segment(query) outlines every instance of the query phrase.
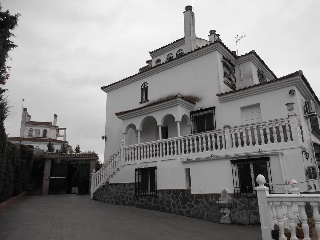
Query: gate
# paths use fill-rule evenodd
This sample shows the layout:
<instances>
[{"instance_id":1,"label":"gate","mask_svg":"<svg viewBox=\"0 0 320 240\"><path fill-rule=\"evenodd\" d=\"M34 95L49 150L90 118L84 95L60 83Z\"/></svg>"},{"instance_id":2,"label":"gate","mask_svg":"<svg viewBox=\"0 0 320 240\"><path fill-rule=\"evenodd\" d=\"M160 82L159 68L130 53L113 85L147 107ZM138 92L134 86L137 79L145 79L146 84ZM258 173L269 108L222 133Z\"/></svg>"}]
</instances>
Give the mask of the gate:
<instances>
[{"instance_id":1,"label":"gate","mask_svg":"<svg viewBox=\"0 0 320 240\"><path fill-rule=\"evenodd\" d=\"M83 164L61 163L57 163L53 162L51 168L51 172L49 180L49 194L63 194L68 193L89 194L89 186L90 164Z\"/></svg>"}]
</instances>

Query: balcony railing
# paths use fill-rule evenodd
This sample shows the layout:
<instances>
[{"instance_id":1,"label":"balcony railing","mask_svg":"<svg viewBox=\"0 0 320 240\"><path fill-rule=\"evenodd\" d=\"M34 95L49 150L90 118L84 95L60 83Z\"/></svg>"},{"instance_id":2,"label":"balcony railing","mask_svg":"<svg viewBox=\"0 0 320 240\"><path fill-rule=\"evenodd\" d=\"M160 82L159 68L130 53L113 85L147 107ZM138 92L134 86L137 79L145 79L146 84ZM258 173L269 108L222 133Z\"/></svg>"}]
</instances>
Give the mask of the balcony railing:
<instances>
[{"instance_id":1,"label":"balcony railing","mask_svg":"<svg viewBox=\"0 0 320 240\"><path fill-rule=\"evenodd\" d=\"M302 142L301 127L300 129L301 124L297 121L294 123L288 119L276 119L276 120L233 127L225 126L224 129L211 131L202 133L179 137L132 145L124 147L124 158L125 162L137 161L149 159L172 157L183 155L187 155L205 152L214 152L222 150L248 147L291 142L299 139L294 139L295 134Z\"/></svg>"}]
</instances>

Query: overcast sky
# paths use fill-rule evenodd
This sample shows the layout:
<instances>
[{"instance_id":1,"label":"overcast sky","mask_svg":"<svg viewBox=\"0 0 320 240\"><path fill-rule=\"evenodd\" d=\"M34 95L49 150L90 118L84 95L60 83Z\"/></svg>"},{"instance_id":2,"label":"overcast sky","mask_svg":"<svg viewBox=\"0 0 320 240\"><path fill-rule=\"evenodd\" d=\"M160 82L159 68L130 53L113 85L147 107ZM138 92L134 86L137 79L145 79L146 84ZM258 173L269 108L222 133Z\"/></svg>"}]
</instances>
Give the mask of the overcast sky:
<instances>
[{"instance_id":1,"label":"overcast sky","mask_svg":"<svg viewBox=\"0 0 320 240\"><path fill-rule=\"evenodd\" d=\"M223 1L201 0L80 0L1 0L3 9L13 13L20 13L19 24L14 33L16 37L12 40L19 46L10 53L11 76L7 84L10 113L5 123L8 136L19 136L21 116L21 98L25 99L24 105L34 121L53 121L53 114L58 114L58 126L67 128L67 139L72 146L79 144L82 151L95 151L103 162L104 143L101 137L104 133L105 119L106 95L100 88L118 80L137 73L139 68L145 65L145 61L150 59L149 52L184 36L183 21L183 12L186 5L193 5L196 19L196 36L207 39L209 29L215 29L223 41L231 50L235 50L235 35L246 34L239 47L239 55L254 49L275 74L280 77L301 69L316 93L320 97L320 46L320 0L231 0Z\"/></svg>"}]
</instances>

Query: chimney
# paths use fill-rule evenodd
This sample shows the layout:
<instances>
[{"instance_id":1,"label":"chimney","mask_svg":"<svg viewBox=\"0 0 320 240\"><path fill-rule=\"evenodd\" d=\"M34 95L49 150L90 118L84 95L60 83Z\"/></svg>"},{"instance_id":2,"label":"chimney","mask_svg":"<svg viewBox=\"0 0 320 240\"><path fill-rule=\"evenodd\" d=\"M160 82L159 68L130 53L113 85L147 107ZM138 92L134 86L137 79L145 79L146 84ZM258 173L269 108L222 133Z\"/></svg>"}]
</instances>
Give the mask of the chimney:
<instances>
[{"instance_id":1,"label":"chimney","mask_svg":"<svg viewBox=\"0 0 320 240\"><path fill-rule=\"evenodd\" d=\"M23 108L22 116L21 121L20 136L20 137L24 137L25 127L25 123L27 122L29 114L28 115L27 108Z\"/></svg>"},{"instance_id":2,"label":"chimney","mask_svg":"<svg viewBox=\"0 0 320 240\"><path fill-rule=\"evenodd\" d=\"M57 122L57 116L58 118L57 114L54 114L54 117L53 126L56 126Z\"/></svg>"},{"instance_id":3,"label":"chimney","mask_svg":"<svg viewBox=\"0 0 320 240\"><path fill-rule=\"evenodd\" d=\"M220 35L216 33L216 30L210 30L209 33L208 38L209 36L209 41L213 42L220 41Z\"/></svg>"},{"instance_id":4,"label":"chimney","mask_svg":"<svg viewBox=\"0 0 320 240\"><path fill-rule=\"evenodd\" d=\"M196 43L195 24L195 18L194 14L192 10L192 6L187 6L185 7L184 18L184 25L185 43L185 53L191 52L192 51L196 49Z\"/></svg>"}]
</instances>

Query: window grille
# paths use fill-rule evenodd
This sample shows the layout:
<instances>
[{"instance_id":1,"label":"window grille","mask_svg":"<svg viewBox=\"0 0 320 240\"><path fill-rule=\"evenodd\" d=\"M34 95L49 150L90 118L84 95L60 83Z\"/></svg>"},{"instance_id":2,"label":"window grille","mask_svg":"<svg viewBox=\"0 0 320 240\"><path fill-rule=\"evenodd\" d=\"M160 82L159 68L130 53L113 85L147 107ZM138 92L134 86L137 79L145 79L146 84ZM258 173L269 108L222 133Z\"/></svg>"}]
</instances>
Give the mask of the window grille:
<instances>
[{"instance_id":1,"label":"window grille","mask_svg":"<svg viewBox=\"0 0 320 240\"><path fill-rule=\"evenodd\" d=\"M237 196L255 197L257 192L253 189L259 185L256 183L256 179L259 174L262 174L265 178L267 183L266 184L269 188L272 193L273 190L272 185L270 185L272 179L271 177L271 173L269 157L265 157L261 158L252 159L238 160L232 160L231 159L234 190L234 195Z\"/></svg>"},{"instance_id":2,"label":"window grille","mask_svg":"<svg viewBox=\"0 0 320 240\"><path fill-rule=\"evenodd\" d=\"M314 116L312 116L309 118L310 120L312 133L319 137L320 137L319 121L318 116L316 115Z\"/></svg>"},{"instance_id":3,"label":"window grille","mask_svg":"<svg viewBox=\"0 0 320 240\"><path fill-rule=\"evenodd\" d=\"M190 116L192 123L193 128L192 132L195 133L199 133L207 131L210 131L215 129L215 107L211 107L209 108L192 111L190 112Z\"/></svg>"},{"instance_id":4,"label":"window grille","mask_svg":"<svg viewBox=\"0 0 320 240\"><path fill-rule=\"evenodd\" d=\"M155 61L155 65L157 65L161 64L161 59L158 59Z\"/></svg>"},{"instance_id":5,"label":"window grille","mask_svg":"<svg viewBox=\"0 0 320 240\"><path fill-rule=\"evenodd\" d=\"M260 69L257 70L257 71L259 82L262 83L267 82L267 79L265 73Z\"/></svg>"},{"instance_id":6,"label":"window grille","mask_svg":"<svg viewBox=\"0 0 320 240\"><path fill-rule=\"evenodd\" d=\"M222 60L224 72L225 83L230 87L233 89L236 87L235 68L235 66L231 61L231 60L223 56Z\"/></svg>"},{"instance_id":7,"label":"window grille","mask_svg":"<svg viewBox=\"0 0 320 240\"><path fill-rule=\"evenodd\" d=\"M176 57L180 57L184 55L184 53L183 49L179 49L176 53Z\"/></svg>"},{"instance_id":8,"label":"window grille","mask_svg":"<svg viewBox=\"0 0 320 240\"><path fill-rule=\"evenodd\" d=\"M315 167L314 166L310 166L312 167L308 167L306 170L306 173L308 180L311 179L317 179L317 171Z\"/></svg>"},{"instance_id":9,"label":"window grille","mask_svg":"<svg viewBox=\"0 0 320 240\"><path fill-rule=\"evenodd\" d=\"M145 102L148 101L148 84L149 83L145 82L141 85L141 102Z\"/></svg>"},{"instance_id":10,"label":"window grille","mask_svg":"<svg viewBox=\"0 0 320 240\"><path fill-rule=\"evenodd\" d=\"M174 58L172 53L169 53L166 58L167 62L168 61L174 60L172 59Z\"/></svg>"},{"instance_id":11,"label":"window grille","mask_svg":"<svg viewBox=\"0 0 320 240\"><path fill-rule=\"evenodd\" d=\"M157 194L157 187L156 174L157 168L155 167L150 167L148 168L141 168L135 169L135 195L138 196L156 196Z\"/></svg>"}]
</instances>

